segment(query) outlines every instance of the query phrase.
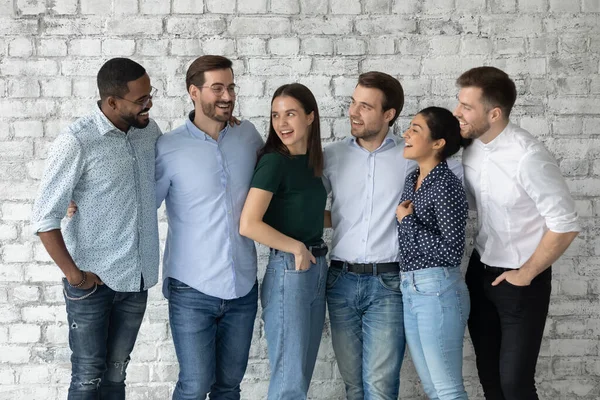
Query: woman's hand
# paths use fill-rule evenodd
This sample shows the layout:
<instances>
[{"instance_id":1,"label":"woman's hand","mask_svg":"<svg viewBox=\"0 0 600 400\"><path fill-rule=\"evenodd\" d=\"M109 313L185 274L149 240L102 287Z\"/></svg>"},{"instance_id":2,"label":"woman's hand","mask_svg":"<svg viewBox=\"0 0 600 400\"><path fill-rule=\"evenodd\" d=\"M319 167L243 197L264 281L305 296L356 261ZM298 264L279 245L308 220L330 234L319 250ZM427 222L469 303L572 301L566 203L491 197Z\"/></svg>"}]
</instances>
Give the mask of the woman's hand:
<instances>
[{"instance_id":1,"label":"woman's hand","mask_svg":"<svg viewBox=\"0 0 600 400\"><path fill-rule=\"evenodd\" d=\"M414 206L411 200L406 200L401 203L398 206L396 210L396 217L400 223L405 216L413 214L414 210Z\"/></svg>"},{"instance_id":2,"label":"woman's hand","mask_svg":"<svg viewBox=\"0 0 600 400\"><path fill-rule=\"evenodd\" d=\"M316 259L314 256L302 242L298 252L294 252L295 260L295 269L301 271L309 269L311 263L316 264Z\"/></svg>"},{"instance_id":3,"label":"woman's hand","mask_svg":"<svg viewBox=\"0 0 600 400\"><path fill-rule=\"evenodd\" d=\"M78 208L77 207L76 203L72 200L71 200L67 209L67 217L70 218L76 213Z\"/></svg>"}]
</instances>

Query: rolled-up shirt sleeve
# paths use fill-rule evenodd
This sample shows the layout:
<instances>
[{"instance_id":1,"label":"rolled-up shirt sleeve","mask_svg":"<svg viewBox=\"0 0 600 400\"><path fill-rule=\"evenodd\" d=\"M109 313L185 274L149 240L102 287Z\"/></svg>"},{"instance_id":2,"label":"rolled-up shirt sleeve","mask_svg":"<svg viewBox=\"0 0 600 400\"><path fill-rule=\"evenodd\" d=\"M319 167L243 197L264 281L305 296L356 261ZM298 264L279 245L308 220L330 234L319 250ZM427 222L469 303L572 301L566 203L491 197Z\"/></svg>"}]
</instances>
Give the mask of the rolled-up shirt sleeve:
<instances>
[{"instance_id":1,"label":"rolled-up shirt sleeve","mask_svg":"<svg viewBox=\"0 0 600 400\"><path fill-rule=\"evenodd\" d=\"M534 202L539 213L545 219L548 229L556 233L577 232L581 230L574 202L564 178L554 158L542 147L526 154L522 159L519 166L517 177L520 183L528 195Z\"/></svg>"},{"instance_id":2,"label":"rolled-up shirt sleeve","mask_svg":"<svg viewBox=\"0 0 600 400\"><path fill-rule=\"evenodd\" d=\"M52 145L46 164L46 168L40 186L37 198L34 204L32 214L33 233L45 232L56 229L60 229L62 220L66 213L69 202L72 198L74 189L82 175L83 167L83 150L77 138L68 134L61 134Z\"/></svg>"}]
</instances>

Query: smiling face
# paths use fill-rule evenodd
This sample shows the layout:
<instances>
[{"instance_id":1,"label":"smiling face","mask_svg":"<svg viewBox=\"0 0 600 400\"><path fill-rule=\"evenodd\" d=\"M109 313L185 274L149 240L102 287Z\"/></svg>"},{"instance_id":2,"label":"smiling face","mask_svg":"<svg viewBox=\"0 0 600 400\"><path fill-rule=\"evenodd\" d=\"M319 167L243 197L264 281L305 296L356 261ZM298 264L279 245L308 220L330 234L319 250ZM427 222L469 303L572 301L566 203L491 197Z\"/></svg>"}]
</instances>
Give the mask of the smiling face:
<instances>
[{"instance_id":1,"label":"smiling face","mask_svg":"<svg viewBox=\"0 0 600 400\"><path fill-rule=\"evenodd\" d=\"M306 114L302 105L294 97L282 95L274 98L272 103L271 114L271 124L277 135L292 155L302 154L306 155L309 137L310 127L314 119L314 112Z\"/></svg>"},{"instance_id":2,"label":"smiling face","mask_svg":"<svg viewBox=\"0 0 600 400\"><path fill-rule=\"evenodd\" d=\"M224 69L213 70L204 72L204 83L200 88L193 85L190 86L190 95L194 101L196 114L202 113L209 119L223 123L227 122L231 117L235 103L235 94L226 89L219 95L215 94L211 87L217 87L221 86L225 88L234 86L234 78L232 70L228 68Z\"/></svg>"},{"instance_id":3,"label":"smiling face","mask_svg":"<svg viewBox=\"0 0 600 400\"><path fill-rule=\"evenodd\" d=\"M385 136L389 128L389 122L393 116L395 111L392 109L385 111L383 110L384 94L381 90L374 88L369 88L357 85L351 98L351 103L349 109L349 113L351 125L351 133L355 138L367 141L371 140L382 135Z\"/></svg>"},{"instance_id":4,"label":"smiling face","mask_svg":"<svg viewBox=\"0 0 600 400\"><path fill-rule=\"evenodd\" d=\"M439 150L444 146L444 139L432 140L430 130L425 119L421 114L417 114L412 120L408 129L403 134L405 141L405 146L403 154L404 158L417 161L417 162L433 158L437 158Z\"/></svg>"},{"instance_id":5,"label":"smiling face","mask_svg":"<svg viewBox=\"0 0 600 400\"><path fill-rule=\"evenodd\" d=\"M482 99L482 90L477 87L465 87L460 89L458 96L459 103L453 113L459 121L461 130L461 136L470 139L475 139L480 137L489 131L491 127L490 115L490 111Z\"/></svg>"},{"instance_id":6,"label":"smiling face","mask_svg":"<svg viewBox=\"0 0 600 400\"><path fill-rule=\"evenodd\" d=\"M152 88L149 76L146 74L136 80L127 83L129 92L120 99L115 97L116 110L118 118L125 122L126 125L141 129L145 128L149 123L149 111L152 106L151 94Z\"/></svg>"}]
</instances>

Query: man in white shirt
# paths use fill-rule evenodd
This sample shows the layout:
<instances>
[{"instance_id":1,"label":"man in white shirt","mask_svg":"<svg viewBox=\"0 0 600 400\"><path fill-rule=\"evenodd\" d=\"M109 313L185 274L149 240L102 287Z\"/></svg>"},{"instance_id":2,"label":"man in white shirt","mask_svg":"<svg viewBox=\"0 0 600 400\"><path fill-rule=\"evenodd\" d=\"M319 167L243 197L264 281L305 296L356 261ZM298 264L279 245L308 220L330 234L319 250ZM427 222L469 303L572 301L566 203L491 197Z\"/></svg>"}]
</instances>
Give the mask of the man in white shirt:
<instances>
[{"instance_id":1,"label":"man in white shirt","mask_svg":"<svg viewBox=\"0 0 600 400\"><path fill-rule=\"evenodd\" d=\"M505 72L493 67L479 67L467 71L457 79L459 103L454 112L460 123L462 137L475 139L472 145L463 152L466 188L470 203L476 205L478 216L478 230L466 277L471 297L471 311L469 319L469 329L475 351L479 376L487 400L538 400L534 378L536 365L548 310L551 288L551 266L563 253L574 239L580 229L574 203L556 162L543 145L528 132L509 122L509 115L516 98L515 84Z\"/></svg>"}]
</instances>

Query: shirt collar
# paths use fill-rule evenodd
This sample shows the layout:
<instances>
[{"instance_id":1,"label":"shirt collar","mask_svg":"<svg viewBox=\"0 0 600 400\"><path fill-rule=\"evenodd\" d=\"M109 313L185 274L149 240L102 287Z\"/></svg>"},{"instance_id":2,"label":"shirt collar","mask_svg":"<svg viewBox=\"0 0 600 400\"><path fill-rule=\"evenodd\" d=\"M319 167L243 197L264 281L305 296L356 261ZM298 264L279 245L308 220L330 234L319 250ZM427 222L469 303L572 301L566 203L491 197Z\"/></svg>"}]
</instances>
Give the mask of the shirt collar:
<instances>
[{"instance_id":1,"label":"shirt collar","mask_svg":"<svg viewBox=\"0 0 600 400\"><path fill-rule=\"evenodd\" d=\"M478 139L474 142L484 148L491 149L495 148L498 144L498 143L502 143L504 139L514 127L513 123L509 122L506 126L493 140L486 144L484 143L479 139Z\"/></svg>"},{"instance_id":2,"label":"shirt collar","mask_svg":"<svg viewBox=\"0 0 600 400\"><path fill-rule=\"evenodd\" d=\"M392 130L388 130L388 132L382 143L373 153L376 153L398 145L404 139L399 138L390 131ZM357 142L355 137L352 136L347 139L349 145L360 149L364 151L368 151L360 146Z\"/></svg>"},{"instance_id":3,"label":"shirt collar","mask_svg":"<svg viewBox=\"0 0 600 400\"><path fill-rule=\"evenodd\" d=\"M115 131L115 130L121 133L124 133L118 129L106 116L102 111L100 107L100 103L99 101L94 109L94 113L96 118L96 123L98 131L103 136L110 132Z\"/></svg>"},{"instance_id":4,"label":"shirt collar","mask_svg":"<svg viewBox=\"0 0 600 400\"><path fill-rule=\"evenodd\" d=\"M188 115L188 117L185 122L188 132L193 136L199 139L208 140L213 140L211 136L206 133L198 128L193 122L195 115L195 110L192 110ZM229 129L230 126L229 123L226 123L224 128L219 132L219 139L223 138Z\"/></svg>"},{"instance_id":5,"label":"shirt collar","mask_svg":"<svg viewBox=\"0 0 600 400\"><path fill-rule=\"evenodd\" d=\"M421 184L421 188L425 187L437 179L443 176L448 172L451 172L449 168L446 159L434 167L425 178ZM410 176L411 182L413 183L413 187L419 175L420 171L419 166Z\"/></svg>"}]
</instances>

